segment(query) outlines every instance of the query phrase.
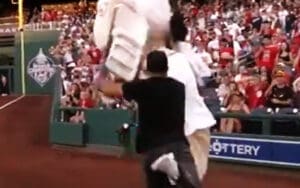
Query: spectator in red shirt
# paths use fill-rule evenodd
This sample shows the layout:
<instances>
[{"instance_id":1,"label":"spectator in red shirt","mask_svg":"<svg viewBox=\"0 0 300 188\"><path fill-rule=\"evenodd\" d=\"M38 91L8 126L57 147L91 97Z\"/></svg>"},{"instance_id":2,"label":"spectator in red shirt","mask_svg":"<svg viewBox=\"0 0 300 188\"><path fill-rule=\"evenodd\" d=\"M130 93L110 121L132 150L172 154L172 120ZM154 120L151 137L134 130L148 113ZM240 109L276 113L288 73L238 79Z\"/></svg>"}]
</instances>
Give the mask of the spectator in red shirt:
<instances>
[{"instance_id":1,"label":"spectator in red shirt","mask_svg":"<svg viewBox=\"0 0 300 188\"><path fill-rule=\"evenodd\" d=\"M55 9L53 9L50 14L51 14L52 20L53 21L57 21L57 15L58 17L57 12Z\"/></svg>"},{"instance_id":2,"label":"spectator in red shirt","mask_svg":"<svg viewBox=\"0 0 300 188\"><path fill-rule=\"evenodd\" d=\"M95 105L94 101L92 99L92 94L90 90L86 90L88 91L81 91L80 96L79 107L86 109L93 108ZM85 116L84 111L77 111L75 116L71 117L70 121L73 123L85 123Z\"/></svg>"},{"instance_id":3,"label":"spectator in red shirt","mask_svg":"<svg viewBox=\"0 0 300 188\"><path fill-rule=\"evenodd\" d=\"M299 43L300 45L300 31L298 34L294 34L296 35L292 38L290 46L291 48L291 52L293 57L297 56L298 51L300 46Z\"/></svg>"},{"instance_id":4,"label":"spectator in red shirt","mask_svg":"<svg viewBox=\"0 0 300 188\"><path fill-rule=\"evenodd\" d=\"M230 47L228 42L227 39L224 38L220 40L220 49L219 51L220 55L220 59L219 64L221 68L225 68L232 65L232 64L234 57L234 51L232 47Z\"/></svg>"},{"instance_id":5,"label":"spectator in red shirt","mask_svg":"<svg viewBox=\"0 0 300 188\"><path fill-rule=\"evenodd\" d=\"M299 76L300 74L300 49L299 49L296 56L295 55L294 63L294 67L296 71L296 75Z\"/></svg>"},{"instance_id":6,"label":"spectator in red shirt","mask_svg":"<svg viewBox=\"0 0 300 188\"><path fill-rule=\"evenodd\" d=\"M53 20L52 17L51 12L48 10L44 10L42 17L43 17L43 21L45 22L49 22Z\"/></svg>"},{"instance_id":7,"label":"spectator in red shirt","mask_svg":"<svg viewBox=\"0 0 300 188\"><path fill-rule=\"evenodd\" d=\"M94 65L98 65L100 62L102 58L102 52L94 45L96 44L92 44L90 47L89 51L88 49L88 54L91 58L91 64Z\"/></svg>"},{"instance_id":8,"label":"spectator in red shirt","mask_svg":"<svg viewBox=\"0 0 300 188\"><path fill-rule=\"evenodd\" d=\"M245 20L245 24L248 25L252 23L252 11L250 9L246 8L246 10L244 14Z\"/></svg>"},{"instance_id":9,"label":"spectator in red shirt","mask_svg":"<svg viewBox=\"0 0 300 188\"><path fill-rule=\"evenodd\" d=\"M270 36L264 36L263 43L264 46L262 48L259 54L259 59L258 66L260 67L264 67L267 69L268 73L271 73L273 69L275 64L277 61L279 50L278 46L277 46L273 44L272 43Z\"/></svg>"},{"instance_id":10,"label":"spectator in red shirt","mask_svg":"<svg viewBox=\"0 0 300 188\"><path fill-rule=\"evenodd\" d=\"M94 107L94 103L91 96L93 94L88 90L86 91L82 91L80 95L80 99L79 104L81 108L92 108Z\"/></svg>"},{"instance_id":11,"label":"spectator in red shirt","mask_svg":"<svg viewBox=\"0 0 300 188\"><path fill-rule=\"evenodd\" d=\"M102 68L98 66L100 65L103 55L102 52L94 45L96 44L92 44L90 48L87 53L90 56L91 60L91 69L94 76L97 72L97 69Z\"/></svg>"},{"instance_id":12,"label":"spectator in red shirt","mask_svg":"<svg viewBox=\"0 0 300 188\"><path fill-rule=\"evenodd\" d=\"M200 10L196 7L194 5L191 9L191 12L190 13L192 17L196 17L198 15L199 11Z\"/></svg>"},{"instance_id":13,"label":"spectator in red shirt","mask_svg":"<svg viewBox=\"0 0 300 188\"><path fill-rule=\"evenodd\" d=\"M273 35L275 32L275 31L272 27L271 22L267 21L266 22L265 20L264 25L262 29L262 35L266 35L273 36Z\"/></svg>"},{"instance_id":14,"label":"spectator in red shirt","mask_svg":"<svg viewBox=\"0 0 300 188\"><path fill-rule=\"evenodd\" d=\"M250 110L252 110L256 108L263 107L263 106L265 103L265 99L264 95L267 85L263 82L261 82L260 75L252 75L250 79L248 84L245 89L246 97L247 95L246 103L247 103Z\"/></svg>"}]
</instances>

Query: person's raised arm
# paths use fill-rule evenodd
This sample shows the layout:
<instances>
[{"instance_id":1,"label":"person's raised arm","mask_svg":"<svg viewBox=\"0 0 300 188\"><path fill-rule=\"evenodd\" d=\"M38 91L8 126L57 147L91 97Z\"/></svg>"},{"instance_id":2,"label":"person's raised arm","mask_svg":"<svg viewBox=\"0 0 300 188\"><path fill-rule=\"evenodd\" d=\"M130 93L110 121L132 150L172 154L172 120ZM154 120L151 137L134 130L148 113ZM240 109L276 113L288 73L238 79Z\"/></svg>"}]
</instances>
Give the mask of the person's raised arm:
<instances>
[{"instance_id":1,"label":"person's raised arm","mask_svg":"<svg viewBox=\"0 0 300 188\"><path fill-rule=\"evenodd\" d=\"M298 65L300 60L300 50L299 50L296 57L293 59L293 63L295 69L296 68L300 65Z\"/></svg>"},{"instance_id":2,"label":"person's raised arm","mask_svg":"<svg viewBox=\"0 0 300 188\"><path fill-rule=\"evenodd\" d=\"M269 97L270 93L271 94L273 86L277 83L276 79L274 79L265 92L265 97Z\"/></svg>"},{"instance_id":3,"label":"person's raised arm","mask_svg":"<svg viewBox=\"0 0 300 188\"><path fill-rule=\"evenodd\" d=\"M104 81L104 82L100 84L100 88L99 88L103 93L105 95L111 97L122 97L123 95L123 90L122 88L123 84L121 83L116 83L112 81Z\"/></svg>"},{"instance_id":4,"label":"person's raised arm","mask_svg":"<svg viewBox=\"0 0 300 188\"><path fill-rule=\"evenodd\" d=\"M122 97L126 99L127 101L136 100L140 98L145 95L145 91L143 85L144 85L143 81L133 81L124 83L109 81L106 80L101 82L99 88L103 93L105 95L111 97Z\"/></svg>"}]
</instances>

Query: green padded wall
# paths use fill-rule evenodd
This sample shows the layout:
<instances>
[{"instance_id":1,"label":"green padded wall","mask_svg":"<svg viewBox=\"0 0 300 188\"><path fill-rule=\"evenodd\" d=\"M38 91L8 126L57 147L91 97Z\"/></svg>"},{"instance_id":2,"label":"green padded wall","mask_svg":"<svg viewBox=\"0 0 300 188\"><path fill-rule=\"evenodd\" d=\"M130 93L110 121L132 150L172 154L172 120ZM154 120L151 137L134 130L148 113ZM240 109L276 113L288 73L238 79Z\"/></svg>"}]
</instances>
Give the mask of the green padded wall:
<instances>
[{"instance_id":1,"label":"green padded wall","mask_svg":"<svg viewBox=\"0 0 300 188\"><path fill-rule=\"evenodd\" d=\"M55 144L67 145L76 146L84 146L85 144L85 137L84 133L85 133L84 129L85 129L84 125L80 124L75 125L70 123L57 122L50 125L50 131L49 129L50 137L50 143Z\"/></svg>"},{"instance_id":2,"label":"green padded wall","mask_svg":"<svg viewBox=\"0 0 300 188\"><path fill-rule=\"evenodd\" d=\"M129 111L121 110L102 110L96 109L94 110L88 110L86 111L87 137L87 143L90 144L99 144L103 145L120 146L120 145L118 138L118 134L115 132L125 123L132 123L132 115Z\"/></svg>"}]
</instances>

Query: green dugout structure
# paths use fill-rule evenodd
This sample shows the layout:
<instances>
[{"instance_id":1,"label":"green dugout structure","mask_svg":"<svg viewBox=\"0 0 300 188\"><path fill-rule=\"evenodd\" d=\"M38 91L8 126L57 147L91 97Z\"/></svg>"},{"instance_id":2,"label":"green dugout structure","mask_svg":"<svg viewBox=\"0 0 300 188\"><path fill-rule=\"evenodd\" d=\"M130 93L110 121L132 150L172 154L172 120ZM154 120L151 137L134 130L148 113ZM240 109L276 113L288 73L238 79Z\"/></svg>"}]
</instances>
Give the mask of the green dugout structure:
<instances>
[{"instance_id":1,"label":"green dugout structure","mask_svg":"<svg viewBox=\"0 0 300 188\"><path fill-rule=\"evenodd\" d=\"M16 94L22 93L22 85L26 95L49 95L53 96L52 112L49 130L49 142L56 146L70 147L85 151L89 151L94 149L105 152L113 152L113 154L135 154L134 146L136 126L138 123L135 116L135 112L121 109L108 109L98 108L86 110L82 109L64 109L60 108L60 100L62 89L62 82L59 71L54 60L51 56L48 51L50 47L56 44L59 35L59 31L28 31L24 33L24 44L25 58L23 70L21 64L22 58L20 53L21 49L20 34L16 34L14 46L15 62L13 66L0 68L0 71L6 68L9 68L14 78L12 89ZM261 112L257 114L244 115L240 114L229 114L219 113L215 114L215 118L237 118L257 123L262 134L232 134L228 135L220 134L213 134L211 142L210 157L217 160L251 164L266 165L294 168L300 168L300 137L292 136L273 136L274 122L277 122L276 126L284 126L289 129L292 127L299 135L300 115L297 111L296 113L282 114ZM86 122L83 124L73 124L63 121L63 115L66 110L85 110ZM124 124L133 125L124 132L120 133L120 129Z\"/></svg>"}]
</instances>

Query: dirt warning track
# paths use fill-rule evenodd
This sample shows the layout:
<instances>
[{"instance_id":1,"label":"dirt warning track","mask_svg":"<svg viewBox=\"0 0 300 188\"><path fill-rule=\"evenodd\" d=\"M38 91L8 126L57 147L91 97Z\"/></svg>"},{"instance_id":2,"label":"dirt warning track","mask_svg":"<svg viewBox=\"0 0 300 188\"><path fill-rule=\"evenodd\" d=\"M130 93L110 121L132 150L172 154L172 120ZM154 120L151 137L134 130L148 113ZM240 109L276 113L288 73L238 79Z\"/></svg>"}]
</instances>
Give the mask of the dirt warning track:
<instances>
[{"instance_id":1,"label":"dirt warning track","mask_svg":"<svg viewBox=\"0 0 300 188\"><path fill-rule=\"evenodd\" d=\"M51 102L51 97L25 97L15 103L8 106L0 111L0 187L17 188L55 188L59 187L66 188L82 188L86 187L91 188L143 188L142 176L139 162L135 160L121 159L96 155L89 155L70 152L59 151L52 149L48 142L48 129L50 116ZM205 187L210 188L219 188L223 187L238 188L266 188L270 187L275 188L296 188L300 187L300 173L295 171L274 170L262 168L232 165L227 165L216 163L211 163L209 168L208 177L205 182ZM11 98L0 98L0 106L8 102L17 98L16 96Z\"/></svg>"}]
</instances>

